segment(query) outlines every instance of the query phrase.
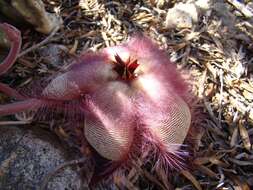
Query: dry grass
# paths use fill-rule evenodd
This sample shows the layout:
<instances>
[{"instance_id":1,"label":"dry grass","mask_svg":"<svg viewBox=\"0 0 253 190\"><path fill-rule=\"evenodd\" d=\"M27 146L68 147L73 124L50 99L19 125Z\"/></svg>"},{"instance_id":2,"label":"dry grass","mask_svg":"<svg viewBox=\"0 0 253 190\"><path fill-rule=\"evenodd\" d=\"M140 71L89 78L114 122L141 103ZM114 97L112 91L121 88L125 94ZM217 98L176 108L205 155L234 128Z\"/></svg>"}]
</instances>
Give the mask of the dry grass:
<instances>
[{"instance_id":1,"label":"dry grass","mask_svg":"<svg viewBox=\"0 0 253 190\"><path fill-rule=\"evenodd\" d=\"M236 7L231 5L231 1L212 1L218 3L202 14L198 22L190 29L179 30L175 29L165 29L166 9L173 7L175 3L184 2L179 0L169 2L164 0L122 1L91 0L71 1L64 0L60 1L54 1L44 0L48 11L57 11L62 17L65 25L48 41L65 45L69 54L74 55L89 49L95 50L105 47L119 44L127 39L129 35L137 31L141 31L145 33L157 42L161 48L165 49L178 66L189 71L194 78L193 89L207 115L200 125L205 131L199 135L199 146L194 161L195 167L192 173L185 171L178 175L175 175L171 182L174 188L181 189L237 189L246 190L253 186L253 155L252 144L253 130L252 126L253 120L253 82L252 78L253 64L253 18L248 18ZM40 76L52 73L54 69L43 63L37 53L30 53L19 59L19 63L9 77L21 78L20 85L28 83L34 78L33 74L35 69ZM23 50L42 41L42 37L31 30L24 33L23 37L24 41ZM123 180L126 187L130 189L138 188L135 175L139 171L135 169ZM146 172L142 171L147 180L159 184L155 177ZM121 180L115 178L115 184ZM153 187L146 185L146 189Z\"/></svg>"}]
</instances>

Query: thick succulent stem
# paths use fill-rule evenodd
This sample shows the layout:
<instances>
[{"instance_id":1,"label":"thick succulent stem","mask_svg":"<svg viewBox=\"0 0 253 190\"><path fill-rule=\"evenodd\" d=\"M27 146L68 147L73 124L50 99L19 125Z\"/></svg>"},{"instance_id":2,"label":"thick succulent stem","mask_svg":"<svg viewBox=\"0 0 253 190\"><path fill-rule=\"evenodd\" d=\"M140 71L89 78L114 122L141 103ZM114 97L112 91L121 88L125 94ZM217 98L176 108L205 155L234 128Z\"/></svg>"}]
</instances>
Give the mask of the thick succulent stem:
<instances>
[{"instance_id":1,"label":"thick succulent stem","mask_svg":"<svg viewBox=\"0 0 253 190\"><path fill-rule=\"evenodd\" d=\"M0 23L0 28L5 32L11 44L11 50L10 50L8 55L5 59L0 65L0 75L1 75L7 72L7 70L11 68L11 66L15 63L16 59L21 47L21 35L19 30L12 26L6 23L2 23L1 25Z\"/></svg>"},{"instance_id":2,"label":"thick succulent stem","mask_svg":"<svg viewBox=\"0 0 253 190\"><path fill-rule=\"evenodd\" d=\"M24 111L33 109L37 109L43 105L43 102L37 99L29 99L22 101L8 104L4 105L0 105L0 116L9 115Z\"/></svg>"},{"instance_id":3,"label":"thick succulent stem","mask_svg":"<svg viewBox=\"0 0 253 190\"><path fill-rule=\"evenodd\" d=\"M14 98L18 100L22 100L26 98L24 97L17 91L13 89L7 85L3 83L0 82L0 92L4 93L5 94L10 97Z\"/></svg>"}]
</instances>

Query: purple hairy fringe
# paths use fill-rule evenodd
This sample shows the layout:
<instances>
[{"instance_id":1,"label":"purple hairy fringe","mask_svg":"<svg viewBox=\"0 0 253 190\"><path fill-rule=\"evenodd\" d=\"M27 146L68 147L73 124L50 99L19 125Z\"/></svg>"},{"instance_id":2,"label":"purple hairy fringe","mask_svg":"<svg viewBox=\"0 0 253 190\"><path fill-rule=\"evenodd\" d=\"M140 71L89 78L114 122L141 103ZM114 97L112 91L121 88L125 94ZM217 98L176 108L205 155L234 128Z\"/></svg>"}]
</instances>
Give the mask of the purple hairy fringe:
<instances>
[{"instance_id":1,"label":"purple hairy fringe","mask_svg":"<svg viewBox=\"0 0 253 190\"><path fill-rule=\"evenodd\" d=\"M194 96L190 90L191 84L186 82L182 77L180 72L177 72L176 66L170 62L165 52L161 51L158 47L145 37L137 35L129 42L115 47L105 49L104 52L108 54L120 54L120 51L130 52L130 55L138 60L145 59L143 60L149 59L148 63L151 71L155 74L160 81L177 96L181 97L189 107L191 114L191 126L187 136L183 144L171 144L167 146L158 139L152 134L147 126L144 126L140 123L136 128L135 139L127 158L120 164L118 168L108 167L114 170L108 170L106 177L110 177L110 179L121 175L124 176L131 170L132 166L137 164L140 168L152 165L149 171L160 177L160 181L168 188L170 186L168 182L169 178L173 171L188 170L192 167L188 161L192 159L194 155L193 151L193 147L195 143L195 136L199 129L197 125L196 119L203 115L197 109L197 104Z\"/></svg>"},{"instance_id":2,"label":"purple hairy fringe","mask_svg":"<svg viewBox=\"0 0 253 190\"><path fill-rule=\"evenodd\" d=\"M38 121L53 121L57 119L58 118L64 121L65 122L69 121L70 122L76 121L75 122L83 121L84 119L81 108L80 107L80 100L71 100L67 101L55 100L46 99L48 98L41 96L43 90L50 82L52 77L49 78L51 79L47 78L41 79L33 82L29 85L25 87L20 88L16 92L18 95L12 97L20 101L20 102L25 101L32 99L37 100L37 102L40 102L40 105L36 107L31 107L30 109L20 110L23 112L27 114L27 115L31 115L32 119ZM21 117L18 119L22 119L21 114L17 112L17 115Z\"/></svg>"},{"instance_id":3,"label":"purple hairy fringe","mask_svg":"<svg viewBox=\"0 0 253 190\"><path fill-rule=\"evenodd\" d=\"M143 126L138 126L137 133L139 136L135 137L136 141L135 146L130 150L132 150L129 154L130 162L134 162L141 158L141 165L148 165L151 163L152 167L150 171L156 172L159 177L159 173L165 174L159 179L168 187L168 179L173 170L174 171L187 170L191 170L192 166L190 160L192 160L194 155L194 149L197 139L195 139L196 134L202 129L198 126L203 117L203 112L198 108L198 104L191 90L191 83L186 81L181 77L181 73L176 71L176 66L169 62L166 53L160 50L151 42L146 38L138 35L128 43L120 47L130 51L140 59L143 57L150 60L155 65L151 65L153 72L162 76L161 80L167 81L168 85L167 86L171 85L174 93L182 98L188 104L191 114L191 125L185 140L183 144L172 144L168 148L151 134L148 128ZM170 147L176 147L174 151L170 151ZM166 69L160 69L164 67L164 64ZM164 180L164 176L169 176L166 178Z\"/></svg>"}]
</instances>

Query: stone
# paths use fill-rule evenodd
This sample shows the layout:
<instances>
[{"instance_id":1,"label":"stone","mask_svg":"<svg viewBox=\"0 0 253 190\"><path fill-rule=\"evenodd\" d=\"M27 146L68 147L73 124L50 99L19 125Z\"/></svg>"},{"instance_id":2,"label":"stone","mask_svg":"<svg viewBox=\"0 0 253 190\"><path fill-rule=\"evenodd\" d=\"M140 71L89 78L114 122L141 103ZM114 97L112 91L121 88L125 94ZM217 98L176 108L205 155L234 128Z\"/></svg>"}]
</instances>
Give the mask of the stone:
<instances>
[{"instance_id":1,"label":"stone","mask_svg":"<svg viewBox=\"0 0 253 190\"><path fill-rule=\"evenodd\" d=\"M192 28L194 24L198 22L199 20L199 16L201 15L209 9L210 9L211 5L211 0L199 0L192 3L179 3L174 6L174 7L169 9L166 16L165 26L167 29L171 29L175 28L180 29L188 28Z\"/></svg>"},{"instance_id":2,"label":"stone","mask_svg":"<svg viewBox=\"0 0 253 190\"><path fill-rule=\"evenodd\" d=\"M38 127L27 128L23 126L18 127L8 126L0 126L0 190L29 190L38 189L45 177L57 167L65 162L75 159L70 154L70 152L63 148L63 146L57 136L49 132ZM67 189L76 190L81 188L81 178L78 173L76 167L66 167L60 171L48 181L47 189L52 190L62 190Z\"/></svg>"}]
</instances>

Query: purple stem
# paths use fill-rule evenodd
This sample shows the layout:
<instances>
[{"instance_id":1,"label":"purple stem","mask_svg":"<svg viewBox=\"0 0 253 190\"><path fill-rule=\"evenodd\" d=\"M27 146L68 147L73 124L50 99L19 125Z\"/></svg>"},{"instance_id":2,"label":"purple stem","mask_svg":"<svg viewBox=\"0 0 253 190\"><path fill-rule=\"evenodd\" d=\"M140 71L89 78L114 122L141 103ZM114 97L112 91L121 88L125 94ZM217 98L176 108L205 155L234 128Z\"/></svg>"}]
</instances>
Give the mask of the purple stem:
<instances>
[{"instance_id":1,"label":"purple stem","mask_svg":"<svg viewBox=\"0 0 253 190\"><path fill-rule=\"evenodd\" d=\"M3 83L0 82L0 92L2 92L8 96L14 98L16 98L18 100L23 100L26 98L23 96L17 91L13 89L7 85Z\"/></svg>"},{"instance_id":2,"label":"purple stem","mask_svg":"<svg viewBox=\"0 0 253 190\"><path fill-rule=\"evenodd\" d=\"M0 75L1 75L7 72L7 70L11 68L11 66L15 63L16 59L21 47L21 36L20 31L13 26L10 25L6 23L2 23L0 26L7 36L9 41L11 42L11 50L10 50L8 55L5 59L0 65Z\"/></svg>"},{"instance_id":3,"label":"purple stem","mask_svg":"<svg viewBox=\"0 0 253 190\"><path fill-rule=\"evenodd\" d=\"M0 116L9 115L24 111L34 109L36 109L42 106L43 104L43 102L37 99L28 99L18 102L12 103L4 105L0 105Z\"/></svg>"},{"instance_id":4,"label":"purple stem","mask_svg":"<svg viewBox=\"0 0 253 190\"><path fill-rule=\"evenodd\" d=\"M9 70L15 62L18 54L20 50L21 46L21 36L20 31L13 26L10 25L6 23L0 23L0 28L4 31L7 36L7 37L11 44L11 48L8 54L8 55L0 65L0 75L2 75L7 72L8 68ZM11 88L7 85L2 83L0 83L0 91L11 97L21 100L25 98L21 95L15 90ZM3 108L0 108L1 112L2 111L1 109Z\"/></svg>"}]
</instances>

